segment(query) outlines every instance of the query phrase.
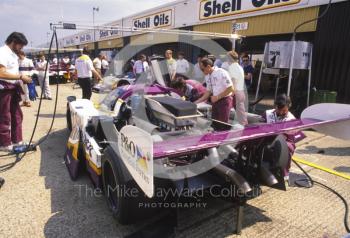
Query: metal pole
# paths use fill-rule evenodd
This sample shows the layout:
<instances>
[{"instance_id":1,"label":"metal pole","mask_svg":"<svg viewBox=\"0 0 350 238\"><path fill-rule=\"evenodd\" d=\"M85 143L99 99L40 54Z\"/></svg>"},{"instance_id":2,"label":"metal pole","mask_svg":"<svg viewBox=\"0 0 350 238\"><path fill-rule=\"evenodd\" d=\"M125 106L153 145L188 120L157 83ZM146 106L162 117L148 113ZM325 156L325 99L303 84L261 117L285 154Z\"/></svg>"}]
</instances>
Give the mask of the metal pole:
<instances>
[{"instance_id":1,"label":"metal pole","mask_svg":"<svg viewBox=\"0 0 350 238\"><path fill-rule=\"evenodd\" d=\"M232 50L236 51L235 50L236 46L236 39L234 38L232 38Z\"/></svg>"},{"instance_id":2,"label":"metal pole","mask_svg":"<svg viewBox=\"0 0 350 238\"><path fill-rule=\"evenodd\" d=\"M275 91L275 95L274 100L276 100L278 91L279 84L280 78L280 74L277 78L276 87Z\"/></svg>"},{"instance_id":3,"label":"metal pole","mask_svg":"<svg viewBox=\"0 0 350 238\"><path fill-rule=\"evenodd\" d=\"M258 95L259 93L261 80L263 68L264 63L264 59L262 61L260 70L259 75L258 83L256 91L255 100L255 102L258 98ZM264 53L264 57L265 59L265 56L267 52L266 53L267 49L267 45L268 43L265 44ZM254 108L255 110L255 105Z\"/></svg>"},{"instance_id":4,"label":"metal pole","mask_svg":"<svg viewBox=\"0 0 350 238\"><path fill-rule=\"evenodd\" d=\"M307 106L311 105L310 104L310 93L311 85L312 69L312 59L313 51L313 47L312 45L311 50L309 64L309 70L308 85L307 100Z\"/></svg>"},{"instance_id":5,"label":"metal pole","mask_svg":"<svg viewBox=\"0 0 350 238\"><path fill-rule=\"evenodd\" d=\"M290 96L290 92L292 77L293 70L294 64L295 49L296 45L296 41L294 39L292 47L292 53L290 63L290 69L288 81L288 87L287 96Z\"/></svg>"}]
</instances>

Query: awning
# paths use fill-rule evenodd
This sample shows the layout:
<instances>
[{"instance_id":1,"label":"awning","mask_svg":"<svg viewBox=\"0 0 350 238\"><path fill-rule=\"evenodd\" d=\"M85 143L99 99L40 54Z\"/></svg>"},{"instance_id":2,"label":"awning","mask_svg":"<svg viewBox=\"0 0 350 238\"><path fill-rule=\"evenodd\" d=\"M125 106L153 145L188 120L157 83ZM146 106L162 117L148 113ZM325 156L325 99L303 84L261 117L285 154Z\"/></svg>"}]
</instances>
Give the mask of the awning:
<instances>
[{"instance_id":1,"label":"awning","mask_svg":"<svg viewBox=\"0 0 350 238\"><path fill-rule=\"evenodd\" d=\"M174 42L178 42L179 36L176 34L155 33L154 33L145 33L147 34L143 34L131 36L130 43L130 45L134 46L143 45L152 45L166 43Z\"/></svg>"},{"instance_id":2,"label":"awning","mask_svg":"<svg viewBox=\"0 0 350 238\"><path fill-rule=\"evenodd\" d=\"M98 42L98 48L101 49L118 48L124 47L123 46L123 38L116 38L118 39L114 39L106 40Z\"/></svg>"}]
</instances>

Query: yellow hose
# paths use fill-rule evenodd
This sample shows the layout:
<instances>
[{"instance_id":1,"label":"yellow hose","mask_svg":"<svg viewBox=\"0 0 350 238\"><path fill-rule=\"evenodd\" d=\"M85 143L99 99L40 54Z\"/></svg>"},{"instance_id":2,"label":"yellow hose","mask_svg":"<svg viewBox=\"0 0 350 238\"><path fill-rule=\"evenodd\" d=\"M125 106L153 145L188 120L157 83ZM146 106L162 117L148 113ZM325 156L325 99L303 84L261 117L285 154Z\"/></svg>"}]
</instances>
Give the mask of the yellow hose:
<instances>
[{"instance_id":1,"label":"yellow hose","mask_svg":"<svg viewBox=\"0 0 350 238\"><path fill-rule=\"evenodd\" d=\"M299 163L312 167L323 171L334 175L345 179L350 180L350 176L342 173L340 173L336 171L319 165L306 161L295 156L293 156L293 160Z\"/></svg>"}]
</instances>

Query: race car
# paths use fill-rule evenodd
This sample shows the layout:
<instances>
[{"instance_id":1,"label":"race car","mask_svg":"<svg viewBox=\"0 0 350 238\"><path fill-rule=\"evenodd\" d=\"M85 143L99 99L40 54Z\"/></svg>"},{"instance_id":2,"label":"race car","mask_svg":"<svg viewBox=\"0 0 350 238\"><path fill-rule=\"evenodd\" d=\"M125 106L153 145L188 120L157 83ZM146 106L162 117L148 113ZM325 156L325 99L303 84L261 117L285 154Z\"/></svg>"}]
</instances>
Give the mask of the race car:
<instances>
[{"instance_id":1,"label":"race car","mask_svg":"<svg viewBox=\"0 0 350 238\"><path fill-rule=\"evenodd\" d=\"M339 138L349 139L349 106L336 104L328 105L320 104L307 108L302 115L302 119L273 124L252 124L243 128L235 127L229 122L225 131L214 131L211 126L213 122L209 113L203 113L196 104L185 101L170 88L166 87L160 76L154 75L155 81L151 82L118 87L105 96L101 103L95 104L89 100L67 97L67 125L71 131L64 160L72 180L76 179L86 170L94 186L103 190L113 216L122 224L132 223L156 213L160 209L175 211L171 206L160 204L181 204L180 198L184 196L198 198L199 191L219 198L223 190L230 191L229 196L225 192L225 198L238 203L236 232L240 233L242 227L243 207L246 201L262 194L259 186L264 185L278 189L287 190L282 171L286 168L289 154L284 134L289 133L298 135L298 131L309 128L313 128ZM151 67L157 67L157 62L153 62ZM155 208L146 204L158 204ZM323 111L327 106L329 113ZM134 191L131 195L125 191Z\"/></svg>"}]
</instances>

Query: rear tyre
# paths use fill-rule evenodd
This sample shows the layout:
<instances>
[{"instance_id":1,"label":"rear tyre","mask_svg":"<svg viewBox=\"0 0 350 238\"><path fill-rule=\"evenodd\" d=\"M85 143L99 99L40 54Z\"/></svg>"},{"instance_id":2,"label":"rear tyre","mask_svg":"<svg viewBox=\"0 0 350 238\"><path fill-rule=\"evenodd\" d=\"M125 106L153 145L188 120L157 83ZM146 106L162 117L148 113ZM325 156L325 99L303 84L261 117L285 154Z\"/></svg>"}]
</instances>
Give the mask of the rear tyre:
<instances>
[{"instance_id":1,"label":"rear tyre","mask_svg":"<svg viewBox=\"0 0 350 238\"><path fill-rule=\"evenodd\" d=\"M124 224L129 224L136 215L129 209L131 206L131 202L132 198L129 197L124 193L132 187L127 183L127 182L125 177L121 170L120 166L118 166L116 161L118 159L113 151L110 147L107 147L105 151L104 155L102 159L102 179L104 192L106 197L108 206L112 213L114 218L118 220L119 223Z\"/></svg>"}]
</instances>

